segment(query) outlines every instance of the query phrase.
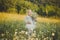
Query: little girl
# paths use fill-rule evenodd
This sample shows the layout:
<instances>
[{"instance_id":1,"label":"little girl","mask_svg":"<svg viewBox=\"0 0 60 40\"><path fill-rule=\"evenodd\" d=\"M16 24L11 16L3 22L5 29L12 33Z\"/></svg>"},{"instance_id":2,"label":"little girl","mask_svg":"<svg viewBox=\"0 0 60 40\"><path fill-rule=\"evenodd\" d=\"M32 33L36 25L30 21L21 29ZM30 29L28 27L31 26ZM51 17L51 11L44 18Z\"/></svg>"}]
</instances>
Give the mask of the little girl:
<instances>
[{"instance_id":1,"label":"little girl","mask_svg":"<svg viewBox=\"0 0 60 40\"><path fill-rule=\"evenodd\" d=\"M28 36L31 36L32 33L35 28L36 23L34 22L36 21L34 17L32 17L33 12L30 10L28 10L27 15L25 18L26 27L28 30Z\"/></svg>"}]
</instances>

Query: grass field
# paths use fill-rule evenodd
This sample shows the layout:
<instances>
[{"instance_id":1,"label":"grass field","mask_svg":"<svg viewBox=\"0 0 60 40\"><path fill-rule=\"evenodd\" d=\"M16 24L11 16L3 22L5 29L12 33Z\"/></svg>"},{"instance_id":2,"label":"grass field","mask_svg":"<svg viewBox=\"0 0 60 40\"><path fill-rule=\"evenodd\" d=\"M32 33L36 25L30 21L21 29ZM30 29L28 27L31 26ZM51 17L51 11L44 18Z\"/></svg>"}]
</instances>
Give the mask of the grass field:
<instances>
[{"instance_id":1,"label":"grass field","mask_svg":"<svg viewBox=\"0 0 60 40\"><path fill-rule=\"evenodd\" d=\"M4 13L0 13L0 20L8 20L6 21L13 20L18 20L16 21L24 20L24 17L27 15L22 15L18 14L14 13L16 14L12 13L14 14ZM60 19L54 19L41 17L37 17L37 21L40 22L51 22L55 23L56 22L60 22Z\"/></svg>"},{"instance_id":2,"label":"grass field","mask_svg":"<svg viewBox=\"0 0 60 40\"><path fill-rule=\"evenodd\" d=\"M6 39L9 40L17 40L15 39L22 40L27 40L27 35L26 32L27 34L27 29L25 28L24 17L27 15L22 15L18 14L14 13L16 14L12 13L0 13L0 40L3 40L1 39L6 40ZM53 40L52 37L53 39L52 34L53 32L54 34L55 39L60 40L60 19L56 19L48 18L41 17L37 17L37 25L35 31L34 29L35 32L31 35L36 35L31 38L34 38L34 40ZM58 38L57 39L57 37L58 37Z\"/></svg>"}]
</instances>

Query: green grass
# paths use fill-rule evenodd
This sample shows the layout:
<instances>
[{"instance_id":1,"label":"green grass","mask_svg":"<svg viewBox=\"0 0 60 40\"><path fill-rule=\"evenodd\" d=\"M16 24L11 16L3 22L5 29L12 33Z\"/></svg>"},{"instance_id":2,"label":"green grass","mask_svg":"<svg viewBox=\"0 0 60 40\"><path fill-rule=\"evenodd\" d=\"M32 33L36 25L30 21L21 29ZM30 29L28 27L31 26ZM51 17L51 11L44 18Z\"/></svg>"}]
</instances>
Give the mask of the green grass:
<instances>
[{"instance_id":1,"label":"green grass","mask_svg":"<svg viewBox=\"0 0 60 40\"><path fill-rule=\"evenodd\" d=\"M28 38L27 33L26 35L27 30L25 26L25 22L23 20L25 16L24 14L24 16L16 14L9 14L5 13L7 14L3 13L1 14L0 12L0 40L4 39L7 40L5 39L9 40L13 40L18 39L23 40L24 38L24 40ZM57 37L57 40L60 40L60 21L55 19L43 18L41 17L37 19L36 29L35 27L34 32L32 35L34 34L36 36L33 36L34 40L36 40L36 38L40 40L47 39L45 40L50 39L48 40L52 39L52 33L54 33L56 35L54 36L56 40ZM13 17L13 15L14 15L14 16ZM46 22L45 23L45 21L46 21Z\"/></svg>"},{"instance_id":2,"label":"green grass","mask_svg":"<svg viewBox=\"0 0 60 40\"><path fill-rule=\"evenodd\" d=\"M14 37L17 37L18 36L19 38L22 38L23 37L23 38L27 38L27 35L24 33L27 32L27 29L25 28L25 24L24 21L17 21L17 20L16 21L2 21L0 22L0 39L4 38L3 39L8 39L8 40L10 39L10 40L13 40L14 39ZM46 23L46 22L37 22L37 26L36 26L36 29L34 31L36 31L36 38L42 39L43 40L43 38L47 38L48 37L48 38L51 38L52 37L52 33L55 33L56 34L56 32L58 32L58 36L55 36L55 37L58 37L59 39L58 40L60 40L60 36L59 36L60 34L59 34L59 30L60 30L60 23ZM16 31L17 32L17 35L16 36L14 36ZM43 38L42 37L43 36ZM57 31L56 31L57 30ZM23 31L23 32L22 31ZM22 33L22 34L21 34ZM2 34L3 34L3 35Z\"/></svg>"}]
</instances>

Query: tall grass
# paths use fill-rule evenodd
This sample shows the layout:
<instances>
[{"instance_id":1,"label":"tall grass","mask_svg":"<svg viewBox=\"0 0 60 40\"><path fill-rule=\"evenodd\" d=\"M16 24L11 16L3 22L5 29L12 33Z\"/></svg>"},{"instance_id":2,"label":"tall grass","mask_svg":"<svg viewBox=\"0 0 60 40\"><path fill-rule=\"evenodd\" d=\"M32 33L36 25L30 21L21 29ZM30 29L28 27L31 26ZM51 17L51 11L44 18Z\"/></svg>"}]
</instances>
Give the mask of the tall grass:
<instances>
[{"instance_id":1,"label":"tall grass","mask_svg":"<svg viewBox=\"0 0 60 40\"><path fill-rule=\"evenodd\" d=\"M15 40L16 39L21 40L25 40L26 39L27 40L28 36L27 35L27 30L25 26L25 22L23 20L25 16L24 14L24 16L16 14L10 14L4 13L0 13L0 40ZM38 16L37 21L38 21L36 25L36 29L35 27L34 32L32 35L34 34L36 36L33 36L34 40L38 40L36 39L41 40L45 40L43 39L48 40L52 39L50 40L54 39L52 38L59 40L60 40L60 20L53 19L43 18L39 18ZM52 35L53 32L55 35Z\"/></svg>"},{"instance_id":2,"label":"tall grass","mask_svg":"<svg viewBox=\"0 0 60 40\"><path fill-rule=\"evenodd\" d=\"M26 32L27 32L27 29L25 28L25 24L24 21L17 21L17 20L16 21L0 21L0 40L2 39L5 39L6 40L7 39L7 40L13 40L13 39L18 36L19 38L18 39L21 39L23 37L23 38L27 38ZM35 38L38 38L39 40L44 40L44 38L48 38L50 40L50 39L53 39L51 38L52 37L52 33L54 33L55 35L54 37L58 37L59 39L56 40L60 40L60 36L59 35L60 35L59 33L60 33L59 29L60 30L60 23L46 23L46 22L37 22L36 29L34 30L35 32L37 34L35 35L36 37ZM16 32L17 33L16 36L14 36ZM56 30L58 30L56 31ZM56 33L56 32L58 32ZM58 35L57 34L58 33ZM22 31L23 31L23 32ZM56 36L57 35L57 36Z\"/></svg>"}]
</instances>

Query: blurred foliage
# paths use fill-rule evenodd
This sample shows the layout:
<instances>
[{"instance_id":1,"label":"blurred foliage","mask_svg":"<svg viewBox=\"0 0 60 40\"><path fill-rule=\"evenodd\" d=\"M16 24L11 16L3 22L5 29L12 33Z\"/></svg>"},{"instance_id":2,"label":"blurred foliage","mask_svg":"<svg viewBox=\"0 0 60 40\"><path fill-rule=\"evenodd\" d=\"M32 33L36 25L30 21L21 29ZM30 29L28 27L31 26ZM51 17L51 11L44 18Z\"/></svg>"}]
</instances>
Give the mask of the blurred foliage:
<instances>
[{"instance_id":1,"label":"blurred foliage","mask_svg":"<svg viewBox=\"0 0 60 40\"><path fill-rule=\"evenodd\" d=\"M0 0L0 11L6 11L10 8L15 6L16 2L16 0Z\"/></svg>"},{"instance_id":2,"label":"blurred foliage","mask_svg":"<svg viewBox=\"0 0 60 40\"><path fill-rule=\"evenodd\" d=\"M55 1L57 0L0 0L0 11L6 11L13 12L11 11L16 12L19 14L25 14L27 9L31 9L31 10L36 12L41 16L45 16L43 17L48 16L46 17L50 16L48 17L55 16L60 17L60 3L59 5L60 1L59 0Z\"/></svg>"},{"instance_id":3,"label":"blurred foliage","mask_svg":"<svg viewBox=\"0 0 60 40\"><path fill-rule=\"evenodd\" d=\"M16 5L17 12L19 9L19 11L23 10L23 13L26 13L26 9L28 9L37 10L38 8L38 6L28 1L24 1L22 0L20 1L18 0L17 4ZM34 6L34 7L33 8L33 6Z\"/></svg>"},{"instance_id":4,"label":"blurred foliage","mask_svg":"<svg viewBox=\"0 0 60 40\"><path fill-rule=\"evenodd\" d=\"M16 31L17 28L18 32L24 29L25 30L23 22L13 21L4 21L1 23L0 21L0 40L4 39L4 40L8 39L6 40L13 40L14 35Z\"/></svg>"},{"instance_id":5,"label":"blurred foliage","mask_svg":"<svg viewBox=\"0 0 60 40\"><path fill-rule=\"evenodd\" d=\"M15 37L15 32L16 34L17 32L16 37L18 36L19 38L23 38L21 37L26 38L27 38L26 31L27 33L27 28L26 30L24 21L15 21L17 20L13 21L14 20L10 21L0 21L0 40L4 39L7 40L5 39L9 40L13 40ZM48 23L44 22L37 22L36 28L34 30L36 34L36 38L43 40L43 39L48 37L49 40L52 39L53 36L55 38L53 39L60 40L60 35L59 37L60 33L60 23L50 23L46 22ZM54 36L51 34L54 33Z\"/></svg>"}]
</instances>

